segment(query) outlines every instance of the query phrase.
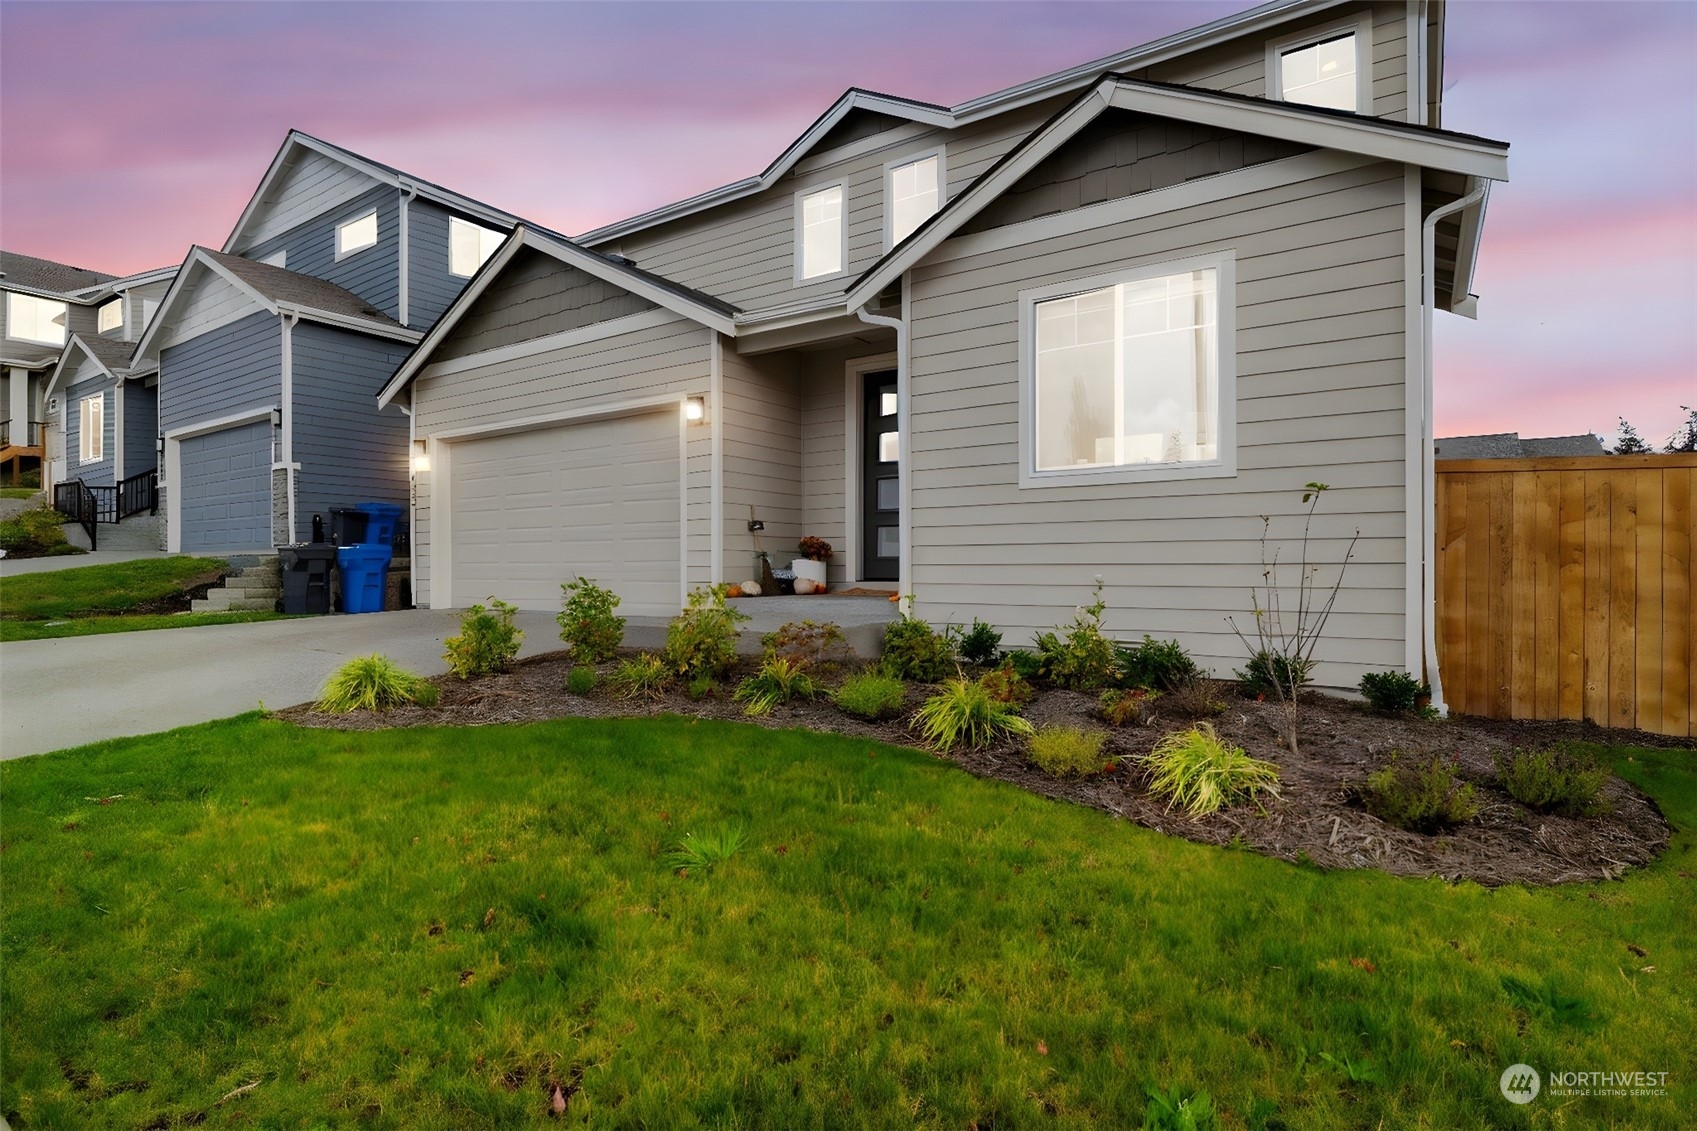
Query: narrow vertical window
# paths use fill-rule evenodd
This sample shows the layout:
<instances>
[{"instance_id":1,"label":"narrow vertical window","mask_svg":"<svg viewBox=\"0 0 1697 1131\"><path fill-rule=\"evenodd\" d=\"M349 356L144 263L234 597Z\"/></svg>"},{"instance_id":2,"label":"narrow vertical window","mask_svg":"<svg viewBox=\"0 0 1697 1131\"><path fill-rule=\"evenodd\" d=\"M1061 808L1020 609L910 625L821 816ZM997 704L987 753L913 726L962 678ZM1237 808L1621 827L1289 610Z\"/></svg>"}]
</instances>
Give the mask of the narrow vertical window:
<instances>
[{"instance_id":1,"label":"narrow vertical window","mask_svg":"<svg viewBox=\"0 0 1697 1131\"><path fill-rule=\"evenodd\" d=\"M846 246L844 212L844 187L838 185L800 197L798 226L799 276L803 280L841 273L846 265Z\"/></svg>"},{"instance_id":2,"label":"narrow vertical window","mask_svg":"<svg viewBox=\"0 0 1697 1131\"><path fill-rule=\"evenodd\" d=\"M505 238L504 233L452 216L449 222L449 251L450 271L454 276L468 277L474 274L497 249Z\"/></svg>"},{"instance_id":3,"label":"narrow vertical window","mask_svg":"<svg viewBox=\"0 0 1697 1131\"><path fill-rule=\"evenodd\" d=\"M104 393L81 399L79 403L79 457L81 462L95 462L103 459L104 421Z\"/></svg>"},{"instance_id":4,"label":"narrow vertical window","mask_svg":"<svg viewBox=\"0 0 1697 1131\"><path fill-rule=\"evenodd\" d=\"M920 226L938 210L941 194L941 157L934 154L919 160L895 166L890 170L887 197L887 211L891 247L898 244Z\"/></svg>"}]
</instances>

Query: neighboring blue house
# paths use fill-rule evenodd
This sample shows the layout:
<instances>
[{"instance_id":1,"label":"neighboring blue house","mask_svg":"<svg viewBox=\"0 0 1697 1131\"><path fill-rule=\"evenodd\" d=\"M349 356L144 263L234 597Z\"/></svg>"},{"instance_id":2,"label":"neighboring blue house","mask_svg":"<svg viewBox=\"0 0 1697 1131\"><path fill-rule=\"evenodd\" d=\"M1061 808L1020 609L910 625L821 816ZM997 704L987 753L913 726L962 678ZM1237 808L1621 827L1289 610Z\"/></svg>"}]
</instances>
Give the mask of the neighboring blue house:
<instances>
[{"instance_id":1,"label":"neighboring blue house","mask_svg":"<svg viewBox=\"0 0 1697 1131\"><path fill-rule=\"evenodd\" d=\"M57 482L80 480L89 487L113 486L130 477L155 470L158 397L154 372L132 370L130 360L134 344L97 334L72 334L46 386L46 396L61 423L62 446L55 444L55 464L60 470Z\"/></svg>"}]
</instances>

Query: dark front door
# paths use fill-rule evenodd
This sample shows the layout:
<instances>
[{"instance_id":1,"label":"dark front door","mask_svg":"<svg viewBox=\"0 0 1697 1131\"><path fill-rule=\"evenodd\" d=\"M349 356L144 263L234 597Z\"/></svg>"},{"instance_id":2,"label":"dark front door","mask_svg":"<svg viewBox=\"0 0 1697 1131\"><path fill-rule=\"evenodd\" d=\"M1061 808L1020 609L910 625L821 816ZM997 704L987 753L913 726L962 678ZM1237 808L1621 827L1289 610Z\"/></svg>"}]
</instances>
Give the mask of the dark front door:
<instances>
[{"instance_id":1,"label":"dark front door","mask_svg":"<svg viewBox=\"0 0 1697 1131\"><path fill-rule=\"evenodd\" d=\"M899 581L900 552L899 529L900 512L896 372L880 371L863 375L861 477L861 576L867 580Z\"/></svg>"}]
</instances>

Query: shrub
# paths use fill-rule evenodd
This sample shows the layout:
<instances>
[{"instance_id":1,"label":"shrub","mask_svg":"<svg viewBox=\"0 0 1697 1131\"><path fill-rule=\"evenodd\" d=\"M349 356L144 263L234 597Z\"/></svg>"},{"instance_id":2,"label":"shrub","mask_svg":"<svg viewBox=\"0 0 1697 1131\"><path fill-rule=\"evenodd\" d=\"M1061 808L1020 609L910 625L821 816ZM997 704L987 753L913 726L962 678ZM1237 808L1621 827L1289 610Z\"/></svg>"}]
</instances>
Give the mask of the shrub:
<instances>
[{"instance_id":1,"label":"shrub","mask_svg":"<svg viewBox=\"0 0 1697 1131\"><path fill-rule=\"evenodd\" d=\"M904 702L906 686L900 679L875 672L869 672L849 678L832 696L833 703L845 713L868 720L886 719L899 714Z\"/></svg>"},{"instance_id":2,"label":"shrub","mask_svg":"<svg viewBox=\"0 0 1697 1131\"><path fill-rule=\"evenodd\" d=\"M1020 678L1029 682L1034 682L1042 678L1044 669L1042 658L1029 650L1015 649L1005 654L1003 658L1005 665L1010 667Z\"/></svg>"},{"instance_id":3,"label":"shrub","mask_svg":"<svg viewBox=\"0 0 1697 1131\"><path fill-rule=\"evenodd\" d=\"M613 612L622 602L618 595L585 577L579 576L576 580L562 584L562 610L557 616L561 639L568 644L573 662L591 664L611 659L623 641L626 620Z\"/></svg>"},{"instance_id":4,"label":"shrub","mask_svg":"<svg viewBox=\"0 0 1697 1131\"><path fill-rule=\"evenodd\" d=\"M0 523L0 548L15 556L50 556L56 553L81 553L80 548L60 549L70 545L64 531L65 516L50 507L43 506L24 511L12 518Z\"/></svg>"},{"instance_id":5,"label":"shrub","mask_svg":"<svg viewBox=\"0 0 1697 1131\"><path fill-rule=\"evenodd\" d=\"M1105 737L1102 732L1062 726L1039 728L1032 737L1029 752L1030 761L1052 776L1061 777L1083 776L1101 771L1104 764L1102 752Z\"/></svg>"},{"instance_id":6,"label":"shrub","mask_svg":"<svg viewBox=\"0 0 1697 1131\"><path fill-rule=\"evenodd\" d=\"M976 748L986 745L1000 734L1031 734L1033 729L1030 723L1018 715L1016 706L996 701L981 683L958 678L946 680L940 690L921 706L916 721L921 735L940 751L947 752L961 746Z\"/></svg>"},{"instance_id":7,"label":"shrub","mask_svg":"<svg viewBox=\"0 0 1697 1131\"><path fill-rule=\"evenodd\" d=\"M1180 805L1195 818L1254 796L1262 790L1276 791L1278 772L1273 764L1250 757L1242 748L1229 746L1221 740L1211 724L1203 722L1186 731L1167 734L1146 758L1153 791L1168 798L1169 808Z\"/></svg>"},{"instance_id":8,"label":"shrub","mask_svg":"<svg viewBox=\"0 0 1697 1131\"><path fill-rule=\"evenodd\" d=\"M1533 810L1569 817L1595 816L1608 811L1610 805L1600 794L1611 773L1607 768L1584 756L1565 749L1556 748L1540 750L1516 749L1496 760L1498 781L1505 792Z\"/></svg>"},{"instance_id":9,"label":"shrub","mask_svg":"<svg viewBox=\"0 0 1697 1131\"><path fill-rule=\"evenodd\" d=\"M1020 705L1030 701L1035 696L1035 690L1010 664L1005 664L984 674L979 681L997 702Z\"/></svg>"},{"instance_id":10,"label":"shrub","mask_svg":"<svg viewBox=\"0 0 1697 1131\"><path fill-rule=\"evenodd\" d=\"M697 588L690 594L685 608L668 626L664 660L675 673L691 680L702 675L720 677L734 667L737 657L738 623L750 619L748 615L726 606L724 586Z\"/></svg>"},{"instance_id":11,"label":"shrub","mask_svg":"<svg viewBox=\"0 0 1697 1131\"><path fill-rule=\"evenodd\" d=\"M975 618L969 631L963 634L959 642L959 652L962 658L971 663L982 665L988 664L994 660L998 652L1003 635L992 626Z\"/></svg>"},{"instance_id":12,"label":"shrub","mask_svg":"<svg viewBox=\"0 0 1697 1131\"><path fill-rule=\"evenodd\" d=\"M1147 716L1149 705L1161 696L1160 692L1146 690L1139 687L1128 689L1110 689L1102 693L1099 703L1101 714L1112 726L1118 727L1141 724Z\"/></svg>"},{"instance_id":13,"label":"shrub","mask_svg":"<svg viewBox=\"0 0 1697 1131\"><path fill-rule=\"evenodd\" d=\"M881 663L886 673L899 679L928 683L940 682L959 672L955 657L954 633L950 628L938 633L926 622L913 616L904 616L887 626L884 638Z\"/></svg>"},{"instance_id":14,"label":"shrub","mask_svg":"<svg viewBox=\"0 0 1697 1131\"><path fill-rule=\"evenodd\" d=\"M1377 710L1392 714L1412 713L1416 708L1419 697L1429 694L1429 688L1403 671L1368 672L1361 677L1359 689L1365 699Z\"/></svg>"},{"instance_id":15,"label":"shrub","mask_svg":"<svg viewBox=\"0 0 1697 1131\"><path fill-rule=\"evenodd\" d=\"M816 623L810 620L784 624L774 631L763 635L761 639L768 655L789 659L816 669L824 669L847 662L853 653L840 626L833 622Z\"/></svg>"},{"instance_id":16,"label":"shrub","mask_svg":"<svg viewBox=\"0 0 1697 1131\"><path fill-rule=\"evenodd\" d=\"M1114 645L1102 632L1100 619L1107 605L1102 596L1103 582L1097 581L1092 604L1079 608L1070 624L1057 631L1036 634L1035 645L1043 666L1043 674L1055 686L1072 690L1089 691L1113 684L1117 675Z\"/></svg>"},{"instance_id":17,"label":"shrub","mask_svg":"<svg viewBox=\"0 0 1697 1131\"><path fill-rule=\"evenodd\" d=\"M576 695L582 696L590 694L598 684L598 677L594 668L586 666L576 666L569 671L566 685L569 692Z\"/></svg>"},{"instance_id":18,"label":"shrub","mask_svg":"<svg viewBox=\"0 0 1697 1131\"><path fill-rule=\"evenodd\" d=\"M317 703L318 710L335 713L344 713L356 710L380 710L411 703L427 707L437 702L437 688L425 679L403 669L386 656L375 653L347 661L330 676Z\"/></svg>"},{"instance_id":19,"label":"shrub","mask_svg":"<svg viewBox=\"0 0 1697 1131\"><path fill-rule=\"evenodd\" d=\"M1168 692L1188 680L1201 675L1200 669L1176 640L1158 641L1146 634L1140 643L1116 649L1116 658L1121 680L1126 686Z\"/></svg>"},{"instance_id":20,"label":"shrub","mask_svg":"<svg viewBox=\"0 0 1697 1131\"><path fill-rule=\"evenodd\" d=\"M1251 697L1277 696L1281 687L1289 694L1309 683L1312 662L1304 659L1262 650L1254 655L1244 669L1234 671L1244 693Z\"/></svg>"},{"instance_id":21,"label":"shrub","mask_svg":"<svg viewBox=\"0 0 1697 1131\"><path fill-rule=\"evenodd\" d=\"M512 623L517 607L491 596L489 609L480 604L473 604L460 618L460 635L446 639L444 657L454 674L463 679L508 671L526 634Z\"/></svg>"},{"instance_id":22,"label":"shrub","mask_svg":"<svg viewBox=\"0 0 1697 1131\"><path fill-rule=\"evenodd\" d=\"M1181 681L1163 696L1163 701L1169 710L1187 717L1197 718L1222 714L1228 707L1220 692L1220 684L1200 673Z\"/></svg>"},{"instance_id":23,"label":"shrub","mask_svg":"<svg viewBox=\"0 0 1697 1131\"><path fill-rule=\"evenodd\" d=\"M669 686L673 674L666 661L656 654L645 652L621 662L609 679L609 683L625 698L656 698Z\"/></svg>"},{"instance_id":24,"label":"shrub","mask_svg":"<svg viewBox=\"0 0 1697 1131\"><path fill-rule=\"evenodd\" d=\"M1455 762L1436 755L1407 765L1394 755L1391 764L1368 776L1364 792L1364 800L1369 811L1387 822L1415 832L1432 833L1470 820L1478 814L1479 806L1473 786L1460 780L1455 771Z\"/></svg>"},{"instance_id":25,"label":"shrub","mask_svg":"<svg viewBox=\"0 0 1697 1131\"><path fill-rule=\"evenodd\" d=\"M777 704L789 702L793 698L810 698L817 694L818 687L806 670L805 662L779 656L768 656L756 673L742 681L734 693L734 698L745 703L745 714L752 716L768 715Z\"/></svg>"}]
</instances>

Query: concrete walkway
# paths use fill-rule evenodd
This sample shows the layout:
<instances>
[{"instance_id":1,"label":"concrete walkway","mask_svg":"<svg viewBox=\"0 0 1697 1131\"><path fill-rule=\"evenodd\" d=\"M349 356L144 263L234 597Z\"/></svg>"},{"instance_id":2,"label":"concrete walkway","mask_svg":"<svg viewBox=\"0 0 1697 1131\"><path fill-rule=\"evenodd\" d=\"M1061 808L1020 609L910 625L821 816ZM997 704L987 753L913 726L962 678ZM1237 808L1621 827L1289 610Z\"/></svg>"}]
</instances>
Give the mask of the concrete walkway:
<instances>
[{"instance_id":1,"label":"concrete walkway","mask_svg":"<svg viewBox=\"0 0 1697 1131\"><path fill-rule=\"evenodd\" d=\"M99 550L77 555L20 559L6 558L0 560L0 578L136 560L174 556L158 550Z\"/></svg>"}]
</instances>

